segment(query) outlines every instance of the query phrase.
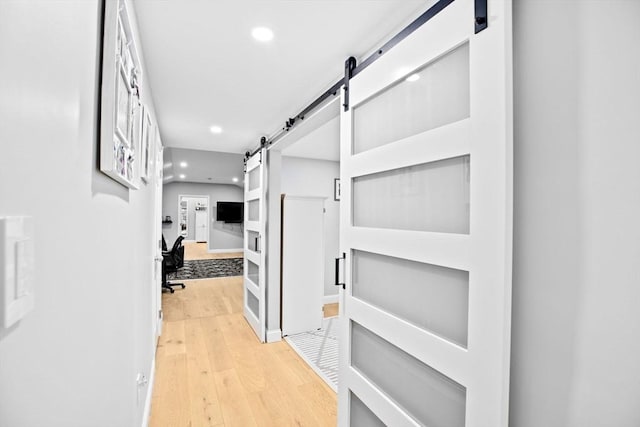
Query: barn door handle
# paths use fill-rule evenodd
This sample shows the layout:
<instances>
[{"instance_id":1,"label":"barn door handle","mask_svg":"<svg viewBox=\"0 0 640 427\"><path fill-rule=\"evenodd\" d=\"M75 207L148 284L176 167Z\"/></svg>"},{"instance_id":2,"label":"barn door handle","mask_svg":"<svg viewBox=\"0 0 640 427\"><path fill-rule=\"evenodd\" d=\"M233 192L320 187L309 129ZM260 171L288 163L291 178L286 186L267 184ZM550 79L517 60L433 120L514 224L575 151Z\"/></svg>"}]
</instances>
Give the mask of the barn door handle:
<instances>
[{"instance_id":1,"label":"barn door handle","mask_svg":"<svg viewBox=\"0 0 640 427\"><path fill-rule=\"evenodd\" d=\"M347 289L345 283L340 283L340 261L346 259L346 253L343 253L342 257L336 258L335 259L335 281L334 285L337 286L342 286L343 289Z\"/></svg>"}]
</instances>

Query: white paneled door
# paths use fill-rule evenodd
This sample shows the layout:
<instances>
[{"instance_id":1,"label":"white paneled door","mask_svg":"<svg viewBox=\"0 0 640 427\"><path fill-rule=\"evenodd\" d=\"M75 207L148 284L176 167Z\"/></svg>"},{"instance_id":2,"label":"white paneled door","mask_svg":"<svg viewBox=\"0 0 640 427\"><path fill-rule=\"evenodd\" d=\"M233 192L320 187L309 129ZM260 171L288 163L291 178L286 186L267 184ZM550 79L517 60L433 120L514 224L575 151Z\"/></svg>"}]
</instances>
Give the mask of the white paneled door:
<instances>
[{"instance_id":1,"label":"white paneled door","mask_svg":"<svg viewBox=\"0 0 640 427\"><path fill-rule=\"evenodd\" d=\"M208 230L207 226L208 218L208 205L205 209L201 208L195 211L195 238L196 242L208 242Z\"/></svg>"},{"instance_id":2,"label":"white paneled door","mask_svg":"<svg viewBox=\"0 0 640 427\"><path fill-rule=\"evenodd\" d=\"M511 278L512 178L511 1L489 1L489 24L486 30L474 35L474 0L455 0L437 15L349 81L350 106L341 116L341 252L345 252L340 367L339 426L507 427L508 414Z\"/></svg>"},{"instance_id":3,"label":"white paneled door","mask_svg":"<svg viewBox=\"0 0 640 427\"><path fill-rule=\"evenodd\" d=\"M265 342L266 318L265 274L266 260L263 243L266 227L266 160L267 150L263 149L255 155L247 160L245 176L245 194L244 223L245 227L244 242L244 315L261 342Z\"/></svg>"}]
</instances>

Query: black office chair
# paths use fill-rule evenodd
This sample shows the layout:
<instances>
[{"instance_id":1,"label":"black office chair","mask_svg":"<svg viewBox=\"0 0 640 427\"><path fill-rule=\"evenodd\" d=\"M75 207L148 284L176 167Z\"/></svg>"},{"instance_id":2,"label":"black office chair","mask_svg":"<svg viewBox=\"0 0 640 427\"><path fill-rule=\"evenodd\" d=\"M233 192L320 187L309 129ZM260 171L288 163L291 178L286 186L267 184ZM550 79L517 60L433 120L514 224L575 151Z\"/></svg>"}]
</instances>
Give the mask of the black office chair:
<instances>
[{"instance_id":1,"label":"black office chair","mask_svg":"<svg viewBox=\"0 0 640 427\"><path fill-rule=\"evenodd\" d=\"M162 288L174 294L173 286L180 286L183 290L186 286L182 283L172 283L168 281L167 277L169 273L177 273L179 269L184 266L184 247L182 244L183 236L179 236L176 240L171 250L172 251L163 251L162 276Z\"/></svg>"}]
</instances>

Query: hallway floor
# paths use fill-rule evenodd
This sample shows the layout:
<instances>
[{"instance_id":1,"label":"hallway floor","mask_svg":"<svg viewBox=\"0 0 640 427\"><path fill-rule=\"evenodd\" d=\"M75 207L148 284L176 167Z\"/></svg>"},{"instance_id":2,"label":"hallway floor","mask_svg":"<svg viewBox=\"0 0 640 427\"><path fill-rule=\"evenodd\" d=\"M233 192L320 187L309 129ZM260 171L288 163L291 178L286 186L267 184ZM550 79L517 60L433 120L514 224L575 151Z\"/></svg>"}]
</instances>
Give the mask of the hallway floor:
<instances>
[{"instance_id":1,"label":"hallway floor","mask_svg":"<svg viewBox=\"0 0 640 427\"><path fill-rule=\"evenodd\" d=\"M243 257L243 252L213 253L208 253L208 243L190 242L184 242L183 245L185 248L185 259L188 260L214 259L235 258L239 258Z\"/></svg>"},{"instance_id":2,"label":"hallway floor","mask_svg":"<svg viewBox=\"0 0 640 427\"><path fill-rule=\"evenodd\" d=\"M336 426L336 395L284 341L270 344L260 344L242 314L242 277L227 277L186 283L187 289L163 295L164 324L162 336L159 341L156 362L156 375L152 402L150 427L204 426Z\"/></svg>"}]
</instances>

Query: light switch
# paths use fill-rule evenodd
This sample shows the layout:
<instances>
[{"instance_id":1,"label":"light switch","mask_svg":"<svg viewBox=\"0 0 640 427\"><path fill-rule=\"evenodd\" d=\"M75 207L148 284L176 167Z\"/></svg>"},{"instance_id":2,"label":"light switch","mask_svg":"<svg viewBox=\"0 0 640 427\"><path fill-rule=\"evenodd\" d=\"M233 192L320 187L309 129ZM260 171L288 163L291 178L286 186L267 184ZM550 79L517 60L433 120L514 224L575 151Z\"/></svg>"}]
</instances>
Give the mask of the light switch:
<instances>
[{"instance_id":1,"label":"light switch","mask_svg":"<svg viewBox=\"0 0 640 427\"><path fill-rule=\"evenodd\" d=\"M0 321L3 327L8 328L22 318L33 309L34 303L34 266L33 221L31 217L19 217L0 217Z\"/></svg>"}]
</instances>

